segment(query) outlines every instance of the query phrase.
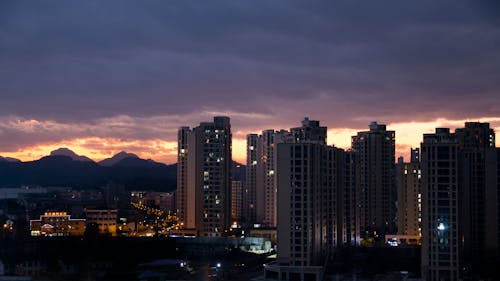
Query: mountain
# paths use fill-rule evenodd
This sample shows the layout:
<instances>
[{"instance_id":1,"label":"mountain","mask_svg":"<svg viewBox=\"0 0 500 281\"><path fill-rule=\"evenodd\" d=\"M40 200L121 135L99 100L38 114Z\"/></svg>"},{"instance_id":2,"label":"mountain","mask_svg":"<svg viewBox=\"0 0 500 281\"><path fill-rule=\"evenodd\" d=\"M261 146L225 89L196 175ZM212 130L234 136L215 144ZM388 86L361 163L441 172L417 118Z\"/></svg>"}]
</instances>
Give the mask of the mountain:
<instances>
[{"instance_id":1,"label":"mountain","mask_svg":"<svg viewBox=\"0 0 500 281\"><path fill-rule=\"evenodd\" d=\"M106 185L111 182L123 186L130 191L136 189L143 190L171 191L176 189L176 165L167 165L151 161L138 158L125 158L110 167L102 166L95 162L75 160L72 157L64 155L50 155L42 158L38 160L26 162L0 162L0 187L15 187L23 185L58 186L65 186L85 189L90 188L98 188Z\"/></svg>"},{"instance_id":2,"label":"mountain","mask_svg":"<svg viewBox=\"0 0 500 281\"><path fill-rule=\"evenodd\" d=\"M111 182L123 186L129 190L146 190L171 191L176 189L177 179L177 164L168 165L150 160L141 159L135 154L121 152L111 158L102 161L98 163L81 159L89 159L84 156L78 156L69 150L59 149L54 153L38 160L25 162L17 161L4 161L0 157L0 187L15 187L23 185L56 186L63 186L79 188L98 188L106 185ZM232 161L232 179L245 181L245 165Z\"/></svg>"},{"instance_id":3,"label":"mountain","mask_svg":"<svg viewBox=\"0 0 500 281\"><path fill-rule=\"evenodd\" d=\"M55 150L50 153L50 156L65 156L69 157L73 160L78 161L90 162L94 162L93 160L85 156L78 155L74 152L71 150L67 148L60 148Z\"/></svg>"},{"instance_id":4,"label":"mountain","mask_svg":"<svg viewBox=\"0 0 500 281\"><path fill-rule=\"evenodd\" d=\"M8 157L4 157L0 156L0 162L21 162L21 160L14 158Z\"/></svg>"},{"instance_id":5,"label":"mountain","mask_svg":"<svg viewBox=\"0 0 500 281\"><path fill-rule=\"evenodd\" d=\"M112 166L115 167L123 167L144 168L151 168L168 166L162 163L159 163L149 159L147 160L139 158L129 157L127 157L117 162Z\"/></svg>"},{"instance_id":6,"label":"mountain","mask_svg":"<svg viewBox=\"0 0 500 281\"><path fill-rule=\"evenodd\" d=\"M110 158L105 159L97 163L102 166L110 167L123 160L129 158L139 159L140 158L136 155L131 153L124 152L126 151L122 151Z\"/></svg>"}]
</instances>

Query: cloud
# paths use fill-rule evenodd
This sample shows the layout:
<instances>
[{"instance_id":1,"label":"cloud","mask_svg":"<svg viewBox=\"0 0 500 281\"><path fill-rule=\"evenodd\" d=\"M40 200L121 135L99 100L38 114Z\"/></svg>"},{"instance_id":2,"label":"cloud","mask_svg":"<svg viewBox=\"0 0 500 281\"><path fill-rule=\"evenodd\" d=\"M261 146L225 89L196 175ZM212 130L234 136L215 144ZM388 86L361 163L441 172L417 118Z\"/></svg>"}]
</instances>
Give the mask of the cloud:
<instances>
[{"instance_id":1,"label":"cloud","mask_svg":"<svg viewBox=\"0 0 500 281\"><path fill-rule=\"evenodd\" d=\"M176 128L183 125L193 126L220 114L232 116L234 138L241 141L248 132L293 127L305 116L320 120L332 129L347 128L361 131L373 119L392 124L430 124L437 120L468 120L500 116L500 69L497 63L500 59L500 21L496 1L422 1L414 2L388 1L251 1L185 1L174 3L162 1L91 1L71 2L1 2L0 10L0 151L15 151L24 147L80 139L97 138L129 141L174 140ZM330 139L348 143L350 139L334 135Z\"/></svg>"},{"instance_id":2,"label":"cloud","mask_svg":"<svg viewBox=\"0 0 500 281\"><path fill-rule=\"evenodd\" d=\"M382 3L344 1L308 3L298 1L276 2L258 1L251 3L224 1L202 3L189 1L173 4L160 1L143 2L121 1L47 4L36 2L3 4L0 25L0 82L2 86L0 112L36 118L52 118L60 120L101 118L120 114L138 116L193 113L205 106L218 111L254 112L269 113L287 108L325 115L336 110L339 121L347 122L367 116L379 116L401 120L412 120L417 113L422 119L475 117L479 114L499 115L499 55L500 32L498 22L486 14L484 6L455 1L402 3L397 1Z\"/></svg>"},{"instance_id":3,"label":"cloud","mask_svg":"<svg viewBox=\"0 0 500 281\"><path fill-rule=\"evenodd\" d=\"M193 127L198 125L201 121L210 121L213 115L227 115L231 117L233 140L233 159L244 163L246 159L246 135L252 133L258 133L266 129L285 129L301 125L298 121L287 127L272 126L273 122L284 124L286 120L281 120L270 115L256 114L245 114L226 112L205 111L195 115L168 115L145 117L137 117L122 115L106 118L96 119L90 122L62 123L51 120L24 119L13 116L0 118L0 155L18 158L24 160L32 160L40 158L60 147L68 147L76 152L87 156L95 160L101 160L111 156L123 150L134 153L145 158L167 163L176 163L177 135L179 124ZM500 130L500 117L484 117L475 119L437 119L429 121L393 122L386 123L388 130L396 130L396 156L403 156L408 159L409 147L419 147L424 133L432 133L436 127L449 127L453 129L461 127L468 121L489 122L496 131ZM360 131L368 130L367 125L360 127L344 127L339 124L321 120L321 126L328 126L328 144L346 149L350 148L351 137ZM256 121L248 123L249 119Z\"/></svg>"}]
</instances>

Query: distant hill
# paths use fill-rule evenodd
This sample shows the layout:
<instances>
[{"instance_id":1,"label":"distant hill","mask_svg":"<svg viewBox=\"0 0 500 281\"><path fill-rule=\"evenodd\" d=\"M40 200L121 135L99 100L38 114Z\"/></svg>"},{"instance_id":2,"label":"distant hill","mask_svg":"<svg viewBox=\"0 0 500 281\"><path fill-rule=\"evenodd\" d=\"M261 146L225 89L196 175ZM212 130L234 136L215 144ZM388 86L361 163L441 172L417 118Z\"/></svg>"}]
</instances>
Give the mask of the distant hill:
<instances>
[{"instance_id":1,"label":"distant hill","mask_svg":"<svg viewBox=\"0 0 500 281\"><path fill-rule=\"evenodd\" d=\"M23 162L14 162L0 161L0 187L13 187L23 185L58 186L69 186L79 188L95 188L103 186L110 182L117 184L124 185L128 189L146 189L162 191L171 191L176 189L176 165L167 165L149 160L145 160L138 158L125 158L118 161L111 166L102 166L92 161L85 160L86 156L78 156L71 151L58 150L58 152L35 161ZM64 155L59 155L63 151Z\"/></svg>"},{"instance_id":2,"label":"distant hill","mask_svg":"<svg viewBox=\"0 0 500 281\"><path fill-rule=\"evenodd\" d=\"M86 156L78 155L68 149L60 149L53 151L50 155L34 161L22 162L16 159L0 157L0 187L16 187L22 185L61 186L69 186L79 188L99 188L110 182L117 184L124 185L127 190L144 189L162 191L171 191L176 189L177 164L168 165L150 160L141 159L135 154L121 152L112 157L96 163ZM245 173L245 166L233 161L233 179L244 181Z\"/></svg>"},{"instance_id":3,"label":"distant hill","mask_svg":"<svg viewBox=\"0 0 500 281\"><path fill-rule=\"evenodd\" d=\"M110 158L105 159L99 162L98 163L102 166L110 167L123 160L127 158L133 158L138 159L140 158L136 155L131 153L124 152L126 151L122 151Z\"/></svg>"},{"instance_id":4,"label":"distant hill","mask_svg":"<svg viewBox=\"0 0 500 281\"><path fill-rule=\"evenodd\" d=\"M0 156L0 162L21 162L21 160L14 158L8 157L4 157Z\"/></svg>"},{"instance_id":5,"label":"distant hill","mask_svg":"<svg viewBox=\"0 0 500 281\"><path fill-rule=\"evenodd\" d=\"M67 148L60 148L55 150L50 153L50 156L65 156L69 157L73 160L78 161L90 162L94 162L93 160L85 156L78 155L74 152L71 150Z\"/></svg>"}]
</instances>

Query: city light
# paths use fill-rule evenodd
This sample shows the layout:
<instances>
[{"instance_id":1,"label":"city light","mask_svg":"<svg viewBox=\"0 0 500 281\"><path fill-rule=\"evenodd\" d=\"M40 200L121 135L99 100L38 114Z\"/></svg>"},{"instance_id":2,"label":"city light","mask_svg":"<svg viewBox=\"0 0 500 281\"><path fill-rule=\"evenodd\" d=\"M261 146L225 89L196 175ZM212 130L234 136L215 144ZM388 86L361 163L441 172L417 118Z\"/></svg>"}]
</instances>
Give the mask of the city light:
<instances>
[{"instance_id":1,"label":"city light","mask_svg":"<svg viewBox=\"0 0 500 281\"><path fill-rule=\"evenodd\" d=\"M438 230L443 231L447 228L446 227L444 223L439 223L439 225L437 227Z\"/></svg>"}]
</instances>

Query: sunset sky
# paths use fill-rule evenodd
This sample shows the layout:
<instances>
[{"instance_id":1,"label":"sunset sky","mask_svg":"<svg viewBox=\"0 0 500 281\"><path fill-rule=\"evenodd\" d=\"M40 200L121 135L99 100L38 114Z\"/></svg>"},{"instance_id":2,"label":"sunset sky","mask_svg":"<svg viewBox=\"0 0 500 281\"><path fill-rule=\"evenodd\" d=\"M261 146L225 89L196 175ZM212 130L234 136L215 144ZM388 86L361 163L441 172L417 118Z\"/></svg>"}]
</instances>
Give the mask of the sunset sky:
<instances>
[{"instance_id":1,"label":"sunset sky","mask_svg":"<svg viewBox=\"0 0 500 281\"><path fill-rule=\"evenodd\" d=\"M361 130L367 130L370 121L388 124L388 129L396 131L397 155L407 155L410 147L418 147L424 133L434 131L435 127L461 127L466 120L488 122L500 132L500 3L492 0L478 1L445 0L440 1L122 1L4 1L0 1L0 155L27 160L37 159L60 147L66 147L96 160L107 158L122 150L161 162L172 163L176 161L176 131L179 126L195 126L217 115L231 116L234 160L245 161L245 135L268 129L286 129L297 126L306 115L328 127L328 143L345 148L350 147L350 136Z\"/></svg>"}]
</instances>

